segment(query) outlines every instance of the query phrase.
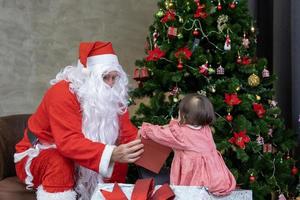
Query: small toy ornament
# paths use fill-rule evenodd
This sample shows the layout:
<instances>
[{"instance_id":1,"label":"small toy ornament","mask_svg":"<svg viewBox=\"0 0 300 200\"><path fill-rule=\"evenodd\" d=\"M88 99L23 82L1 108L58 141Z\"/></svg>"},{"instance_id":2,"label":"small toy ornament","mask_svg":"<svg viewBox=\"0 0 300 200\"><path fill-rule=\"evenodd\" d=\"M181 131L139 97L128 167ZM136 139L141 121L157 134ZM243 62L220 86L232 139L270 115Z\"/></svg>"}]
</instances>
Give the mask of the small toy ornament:
<instances>
[{"instance_id":1,"label":"small toy ornament","mask_svg":"<svg viewBox=\"0 0 300 200\"><path fill-rule=\"evenodd\" d=\"M224 46L224 50L228 51L231 50L231 42L229 34L228 35L227 33L225 42Z\"/></svg>"},{"instance_id":2,"label":"small toy ornament","mask_svg":"<svg viewBox=\"0 0 300 200\"><path fill-rule=\"evenodd\" d=\"M262 72L262 77L264 78L268 78L270 75L269 69L268 71L265 67L264 70Z\"/></svg>"},{"instance_id":3,"label":"small toy ornament","mask_svg":"<svg viewBox=\"0 0 300 200\"><path fill-rule=\"evenodd\" d=\"M248 38L246 38L246 35L245 32L242 40L242 44L244 47L244 48L248 49L249 47L250 42Z\"/></svg>"},{"instance_id":4,"label":"small toy ornament","mask_svg":"<svg viewBox=\"0 0 300 200\"><path fill-rule=\"evenodd\" d=\"M225 70L224 69L221 65L217 68L217 75L224 75Z\"/></svg>"}]
</instances>

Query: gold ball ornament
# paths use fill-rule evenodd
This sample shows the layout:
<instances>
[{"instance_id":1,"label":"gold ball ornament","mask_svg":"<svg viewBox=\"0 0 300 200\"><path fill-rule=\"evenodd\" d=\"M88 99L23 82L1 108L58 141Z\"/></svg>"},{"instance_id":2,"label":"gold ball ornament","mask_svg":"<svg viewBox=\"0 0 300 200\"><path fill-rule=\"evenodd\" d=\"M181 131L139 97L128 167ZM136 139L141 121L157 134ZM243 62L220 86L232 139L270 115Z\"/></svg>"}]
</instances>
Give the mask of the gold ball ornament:
<instances>
[{"instance_id":1,"label":"gold ball ornament","mask_svg":"<svg viewBox=\"0 0 300 200\"><path fill-rule=\"evenodd\" d=\"M236 91L239 91L240 90L240 86L237 86L236 89Z\"/></svg>"},{"instance_id":2,"label":"gold ball ornament","mask_svg":"<svg viewBox=\"0 0 300 200\"><path fill-rule=\"evenodd\" d=\"M164 16L164 13L162 9L160 9L156 14L157 17L162 18L160 17Z\"/></svg>"},{"instance_id":3,"label":"gold ball ornament","mask_svg":"<svg viewBox=\"0 0 300 200\"><path fill-rule=\"evenodd\" d=\"M169 2L168 5L168 9L174 9L174 3L173 2Z\"/></svg>"},{"instance_id":4,"label":"gold ball ornament","mask_svg":"<svg viewBox=\"0 0 300 200\"><path fill-rule=\"evenodd\" d=\"M260 78L255 74L251 74L253 75L250 75L248 79L248 83L251 87L255 87L259 85L260 83Z\"/></svg>"},{"instance_id":5,"label":"gold ball ornament","mask_svg":"<svg viewBox=\"0 0 300 200\"><path fill-rule=\"evenodd\" d=\"M259 95L256 95L256 100L259 100L257 101L261 100L261 97Z\"/></svg>"}]
</instances>

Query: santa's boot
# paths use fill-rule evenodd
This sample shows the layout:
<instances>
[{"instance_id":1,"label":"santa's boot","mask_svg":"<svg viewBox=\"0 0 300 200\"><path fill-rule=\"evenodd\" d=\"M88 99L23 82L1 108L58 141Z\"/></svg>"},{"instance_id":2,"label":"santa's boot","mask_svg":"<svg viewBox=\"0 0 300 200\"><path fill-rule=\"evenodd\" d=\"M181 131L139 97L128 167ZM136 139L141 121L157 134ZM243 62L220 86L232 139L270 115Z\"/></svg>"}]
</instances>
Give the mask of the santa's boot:
<instances>
[{"instance_id":1,"label":"santa's boot","mask_svg":"<svg viewBox=\"0 0 300 200\"><path fill-rule=\"evenodd\" d=\"M76 200L76 192L73 190L69 190L62 192L58 192L52 193L48 192L43 189L43 186L39 186L36 193L37 196L37 200Z\"/></svg>"}]
</instances>

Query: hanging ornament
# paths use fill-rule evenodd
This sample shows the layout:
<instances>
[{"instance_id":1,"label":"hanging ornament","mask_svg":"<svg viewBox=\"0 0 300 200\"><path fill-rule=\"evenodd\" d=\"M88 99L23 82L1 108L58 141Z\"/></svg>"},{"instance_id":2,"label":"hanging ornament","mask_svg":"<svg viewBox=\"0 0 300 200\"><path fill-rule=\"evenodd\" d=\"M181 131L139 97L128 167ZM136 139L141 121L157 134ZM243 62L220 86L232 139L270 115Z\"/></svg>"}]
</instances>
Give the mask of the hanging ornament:
<instances>
[{"instance_id":1,"label":"hanging ornament","mask_svg":"<svg viewBox=\"0 0 300 200\"><path fill-rule=\"evenodd\" d=\"M208 88L209 91L213 93L217 92L216 91L216 87L213 83L213 85L209 85Z\"/></svg>"},{"instance_id":2,"label":"hanging ornament","mask_svg":"<svg viewBox=\"0 0 300 200\"><path fill-rule=\"evenodd\" d=\"M144 67L140 68L136 68L134 71L133 79L137 81L144 81L148 79L149 75L149 71L147 67Z\"/></svg>"},{"instance_id":3,"label":"hanging ornament","mask_svg":"<svg viewBox=\"0 0 300 200\"><path fill-rule=\"evenodd\" d=\"M135 68L134 70L133 79L136 81L140 81L140 68Z\"/></svg>"},{"instance_id":4,"label":"hanging ornament","mask_svg":"<svg viewBox=\"0 0 300 200\"><path fill-rule=\"evenodd\" d=\"M162 17L160 21L163 23L165 23L171 21L175 21L176 19L176 14L174 10L169 10L165 13L164 14L163 19Z\"/></svg>"},{"instance_id":5,"label":"hanging ornament","mask_svg":"<svg viewBox=\"0 0 300 200\"><path fill-rule=\"evenodd\" d=\"M144 81L148 79L149 77L149 71L147 67L142 67L140 70L140 75L141 81Z\"/></svg>"},{"instance_id":6,"label":"hanging ornament","mask_svg":"<svg viewBox=\"0 0 300 200\"><path fill-rule=\"evenodd\" d=\"M209 75L214 74L215 74L215 69L212 68L211 65L209 65L208 70L208 74L211 74Z\"/></svg>"},{"instance_id":7,"label":"hanging ornament","mask_svg":"<svg viewBox=\"0 0 300 200\"><path fill-rule=\"evenodd\" d=\"M177 69L181 71L183 68L183 64L180 58L178 61Z\"/></svg>"},{"instance_id":8,"label":"hanging ornament","mask_svg":"<svg viewBox=\"0 0 300 200\"><path fill-rule=\"evenodd\" d=\"M247 65L251 64L251 59L247 56L243 56L242 59L241 64L243 65Z\"/></svg>"},{"instance_id":9,"label":"hanging ornament","mask_svg":"<svg viewBox=\"0 0 300 200\"><path fill-rule=\"evenodd\" d=\"M227 50L231 50L231 41L228 33L226 36L226 38L224 46L224 50L229 51Z\"/></svg>"},{"instance_id":10,"label":"hanging ornament","mask_svg":"<svg viewBox=\"0 0 300 200\"><path fill-rule=\"evenodd\" d=\"M183 38L183 34L182 33L178 33L177 36L178 39L182 39Z\"/></svg>"},{"instance_id":11,"label":"hanging ornament","mask_svg":"<svg viewBox=\"0 0 300 200\"><path fill-rule=\"evenodd\" d=\"M175 7L174 3L171 1L168 3L168 8L166 9L174 9Z\"/></svg>"},{"instance_id":12,"label":"hanging ornament","mask_svg":"<svg viewBox=\"0 0 300 200\"><path fill-rule=\"evenodd\" d=\"M157 40L159 36L159 34L155 28L155 31L153 33L153 40L154 48L158 47L157 42Z\"/></svg>"},{"instance_id":13,"label":"hanging ornament","mask_svg":"<svg viewBox=\"0 0 300 200\"><path fill-rule=\"evenodd\" d=\"M270 128L268 131L268 135L271 137L273 137L273 129Z\"/></svg>"},{"instance_id":14,"label":"hanging ornament","mask_svg":"<svg viewBox=\"0 0 300 200\"><path fill-rule=\"evenodd\" d=\"M270 75L269 69L268 71L265 67L264 70L262 72L262 77L264 78L268 78Z\"/></svg>"},{"instance_id":15,"label":"hanging ornament","mask_svg":"<svg viewBox=\"0 0 300 200\"><path fill-rule=\"evenodd\" d=\"M217 75L224 75L224 69L220 64L219 67L217 69Z\"/></svg>"},{"instance_id":16,"label":"hanging ornament","mask_svg":"<svg viewBox=\"0 0 300 200\"><path fill-rule=\"evenodd\" d=\"M220 11L222 10L222 6L220 1L219 1L217 6L217 10Z\"/></svg>"},{"instance_id":17,"label":"hanging ornament","mask_svg":"<svg viewBox=\"0 0 300 200\"><path fill-rule=\"evenodd\" d=\"M257 136L256 140L259 145L263 145L264 143L264 138L262 136L258 135L258 138Z\"/></svg>"},{"instance_id":18,"label":"hanging ornament","mask_svg":"<svg viewBox=\"0 0 300 200\"><path fill-rule=\"evenodd\" d=\"M250 42L248 38L246 38L246 34L244 33L242 41L242 46L243 44L244 48L248 49L249 47Z\"/></svg>"},{"instance_id":19,"label":"hanging ornament","mask_svg":"<svg viewBox=\"0 0 300 200\"><path fill-rule=\"evenodd\" d=\"M249 178L249 182L252 183L256 181L256 178L253 174L252 172Z\"/></svg>"},{"instance_id":20,"label":"hanging ornament","mask_svg":"<svg viewBox=\"0 0 300 200\"><path fill-rule=\"evenodd\" d=\"M263 145L263 152L266 153L272 153L273 152L273 148L272 144L266 143L264 144Z\"/></svg>"},{"instance_id":21,"label":"hanging ornament","mask_svg":"<svg viewBox=\"0 0 300 200\"><path fill-rule=\"evenodd\" d=\"M196 92L201 95L206 96L206 91L205 90L201 90L201 91Z\"/></svg>"},{"instance_id":22,"label":"hanging ornament","mask_svg":"<svg viewBox=\"0 0 300 200\"><path fill-rule=\"evenodd\" d=\"M278 200L286 200L286 196L285 198L284 194L281 193L278 197Z\"/></svg>"},{"instance_id":23,"label":"hanging ornament","mask_svg":"<svg viewBox=\"0 0 300 200\"><path fill-rule=\"evenodd\" d=\"M287 152L286 159L287 160L289 160L291 158L289 154L289 152Z\"/></svg>"},{"instance_id":24,"label":"hanging ornament","mask_svg":"<svg viewBox=\"0 0 300 200\"><path fill-rule=\"evenodd\" d=\"M252 33L255 33L256 30L254 26L252 25L250 29Z\"/></svg>"},{"instance_id":25,"label":"hanging ornament","mask_svg":"<svg viewBox=\"0 0 300 200\"><path fill-rule=\"evenodd\" d=\"M192 34L194 35L192 36L198 37L200 34L200 30L199 32L198 28L195 28Z\"/></svg>"},{"instance_id":26,"label":"hanging ornament","mask_svg":"<svg viewBox=\"0 0 300 200\"><path fill-rule=\"evenodd\" d=\"M255 74L253 74L249 76L248 79L248 83L251 87L255 87L259 85L260 83L260 78Z\"/></svg>"},{"instance_id":27,"label":"hanging ornament","mask_svg":"<svg viewBox=\"0 0 300 200\"><path fill-rule=\"evenodd\" d=\"M240 86L237 86L235 90L238 91L240 90Z\"/></svg>"},{"instance_id":28,"label":"hanging ornament","mask_svg":"<svg viewBox=\"0 0 300 200\"><path fill-rule=\"evenodd\" d=\"M200 73L206 76L208 75L208 61L206 61L206 63L201 65L200 67L199 65L199 73Z\"/></svg>"},{"instance_id":29,"label":"hanging ornament","mask_svg":"<svg viewBox=\"0 0 300 200\"><path fill-rule=\"evenodd\" d=\"M226 117L226 120L229 122L231 122L233 119L232 115L229 113L228 113Z\"/></svg>"},{"instance_id":30,"label":"hanging ornament","mask_svg":"<svg viewBox=\"0 0 300 200\"><path fill-rule=\"evenodd\" d=\"M168 36L169 38L173 38L177 36L177 28L172 26L171 25L168 29Z\"/></svg>"},{"instance_id":31,"label":"hanging ornament","mask_svg":"<svg viewBox=\"0 0 300 200\"><path fill-rule=\"evenodd\" d=\"M242 59L240 55L239 56L239 52L238 54L237 61L236 59L237 64L242 64Z\"/></svg>"},{"instance_id":32,"label":"hanging ornament","mask_svg":"<svg viewBox=\"0 0 300 200\"><path fill-rule=\"evenodd\" d=\"M217 20L217 28L219 32L223 32L224 29L227 28L228 24L227 26L228 19L228 16L223 14L219 16Z\"/></svg>"},{"instance_id":33,"label":"hanging ornament","mask_svg":"<svg viewBox=\"0 0 300 200\"><path fill-rule=\"evenodd\" d=\"M256 100L260 101L261 99L262 98L258 95L256 95Z\"/></svg>"},{"instance_id":34,"label":"hanging ornament","mask_svg":"<svg viewBox=\"0 0 300 200\"><path fill-rule=\"evenodd\" d=\"M199 46L200 40L199 38L195 38L193 42L192 53L195 49L195 48Z\"/></svg>"},{"instance_id":35,"label":"hanging ornament","mask_svg":"<svg viewBox=\"0 0 300 200\"><path fill-rule=\"evenodd\" d=\"M229 8L231 9L235 9L236 7L236 1L232 1L234 2L229 3Z\"/></svg>"},{"instance_id":36,"label":"hanging ornament","mask_svg":"<svg viewBox=\"0 0 300 200\"><path fill-rule=\"evenodd\" d=\"M276 107L278 103L279 102L277 102L274 100L268 100L268 104L269 103L271 107Z\"/></svg>"},{"instance_id":37,"label":"hanging ornament","mask_svg":"<svg viewBox=\"0 0 300 200\"><path fill-rule=\"evenodd\" d=\"M293 166L292 170L291 168L291 173L293 176L297 175L299 171L297 167L295 166Z\"/></svg>"},{"instance_id":38,"label":"hanging ornament","mask_svg":"<svg viewBox=\"0 0 300 200\"><path fill-rule=\"evenodd\" d=\"M179 16L178 19L179 22L182 23L184 22L183 18Z\"/></svg>"},{"instance_id":39,"label":"hanging ornament","mask_svg":"<svg viewBox=\"0 0 300 200\"><path fill-rule=\"evenodd\" d=\"M156 14L157 17L160 18L163 16L164 16L164 12L161 8Z\"/></svg>"},{"instance_id":40,"label":"hanging ornament","mask_svg":"<svg viewBox=\"0 0 300 200\"><path fill-rule=\"evenodd\" d=\"M257 103L253 103L253 109L255 113L256 113L259 118L263 118L263 117L266 112L266 111L263 106L262 104Z\"/></svg>"},{"instance_id":41,"label":"hanging ornament","mask_svg":"<svg viewBox=\"0 0 300 200\"><path fill-rule=\"evenodd\" d=\"M179 87L175 86L171 89L170 94L172 96L178 96L179 93L181 89Z\"/></svg>"}]
</instances>

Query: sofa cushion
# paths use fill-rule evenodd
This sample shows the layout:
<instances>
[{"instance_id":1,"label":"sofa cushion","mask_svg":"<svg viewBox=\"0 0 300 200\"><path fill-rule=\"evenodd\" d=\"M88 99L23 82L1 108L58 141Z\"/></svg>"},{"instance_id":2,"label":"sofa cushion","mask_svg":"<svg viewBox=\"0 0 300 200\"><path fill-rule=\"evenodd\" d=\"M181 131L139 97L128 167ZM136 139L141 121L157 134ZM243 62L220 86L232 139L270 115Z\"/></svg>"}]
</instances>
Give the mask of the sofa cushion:
<instances>
[{"instance_id":1,"label":"sofa cushion","mask_svg":"<svg viewBox=\"0 0 300 200\"><path fill-rule=\"evenodd\" d=\"M19 179L15 176L13 177L6 178L0 181L0 199L7 200L36 200L36 197L35 192L26 190L25 187L25 185L19 181Z\"/></svg>"}]
</instances>

